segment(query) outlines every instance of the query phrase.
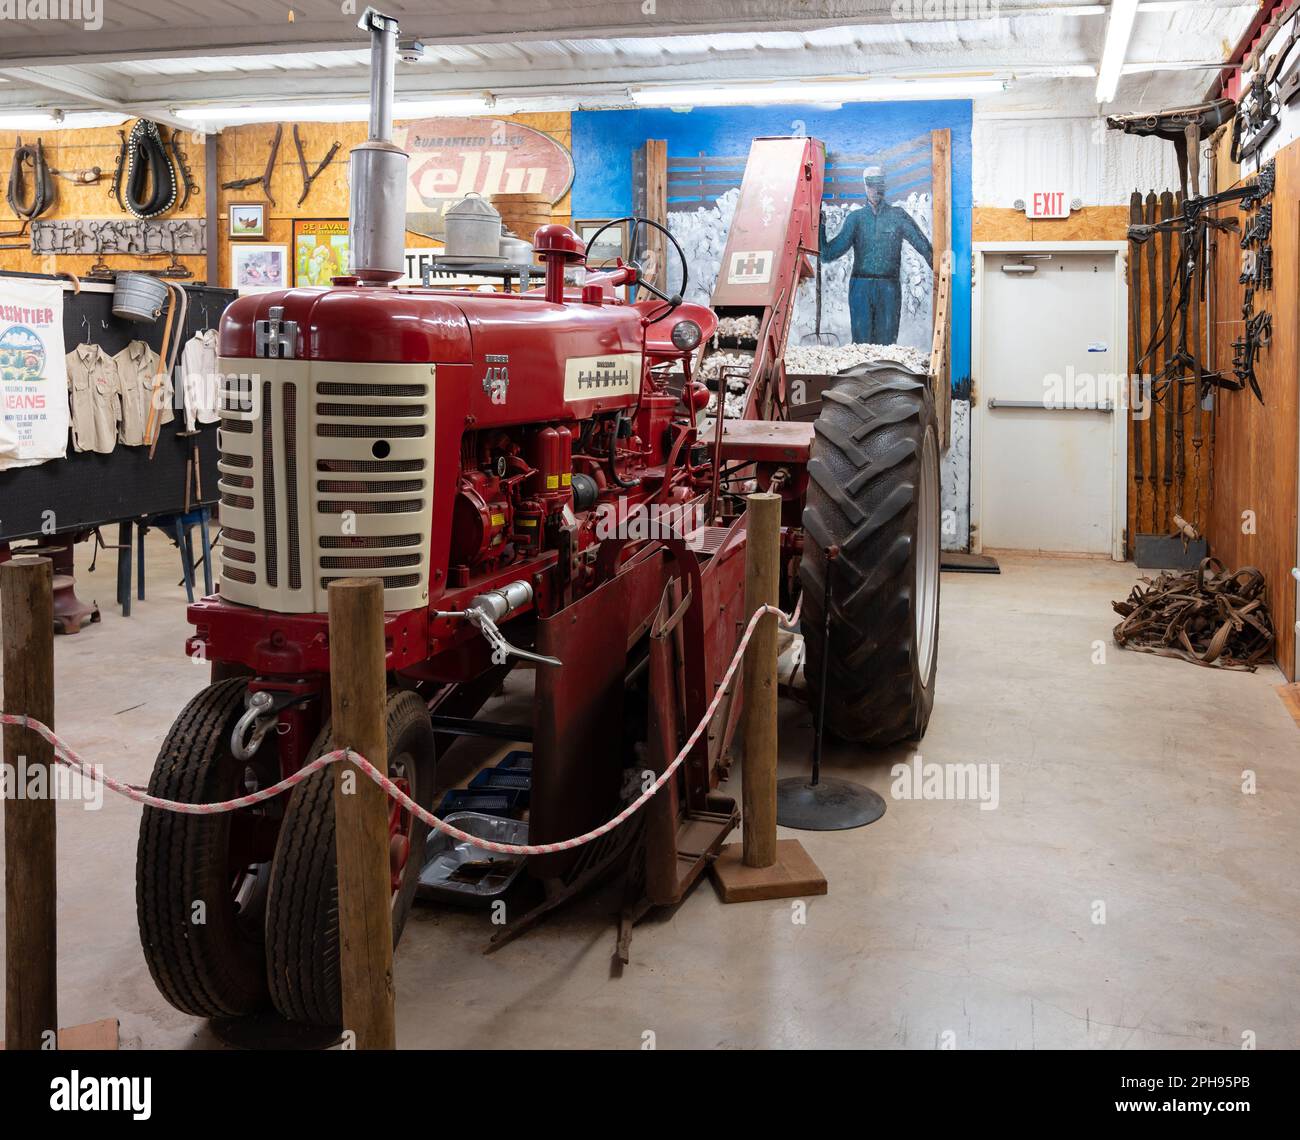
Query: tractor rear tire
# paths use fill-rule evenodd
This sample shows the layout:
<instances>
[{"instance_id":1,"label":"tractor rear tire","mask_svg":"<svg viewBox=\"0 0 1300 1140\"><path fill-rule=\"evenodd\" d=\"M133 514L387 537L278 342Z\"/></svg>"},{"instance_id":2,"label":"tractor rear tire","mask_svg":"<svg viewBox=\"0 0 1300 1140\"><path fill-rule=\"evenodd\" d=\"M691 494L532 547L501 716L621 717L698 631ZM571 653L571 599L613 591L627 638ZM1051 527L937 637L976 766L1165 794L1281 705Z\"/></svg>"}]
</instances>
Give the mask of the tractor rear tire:
<instances>
[{"instance_id":1,"label":"tractor rear tire","mask_svg":"<svg viewBox=\"0 0 1300 1140\"><path fill-rule=\"evenodd\" d=\"M270 878L266 917L267 975L272 1003L283 1016L294 1021L329 1027L340 1027L343 1015L340 984L338 890L336 862L333 765L310 776L292 792L280 832ZM416 692L403 691L389 693L386 727L390 776L408 781L408 794L425 809L432 807L436 776L434 735L427 706ZM399 890L393 895L392 922L394 947L399 939L414 901L428 826L417 818L410 819L408 852ZM308 758L315 758L333 749L330 724L324 726Z\"/></svg>"},{"instance_id":2,"label":"tractor rear tire","mask_svg":"<svg viewBox=\"0 0 1300 1140\"><path fill-rule=\"evenodd\" d=\"M144 807L137 848L137 917L142 949L152 977L166 1000L180 1011L199 1017L238 1016L256 1012L268 1004L263 940L263 910L269 861L244 868L231 867L241 842L230 840L247 823L254 837L261 816L275 810L270 804L237 812L206 816L180 814ZM156 761L147 789L156 796L187 802L212 802L244 794L249 766L235 758L230 749L230 734L244 708L245 679L229 679L202 690L184 708L169 731Z\"/></svg>"},{"instance_id":3,"label":"tractor rear tire","mask_svg":"<svg viewBox=\"0 0 1300 1140\"><path fill-rule=\"evenodd\" d=\"M895 364L856 368L824 393L809 468L809 486L803 517L805 540L800 567L806 669L813 701L826 685L826 728L842 739L879 747L923 736L932 710L937 661L940 537L938 435L933 401L925 379ZM830 639L825 678L821 674L824 634L826 573L833 566ZM828 562L825 551L838 546L838 556Z\"/></svg>"}]
</instances>

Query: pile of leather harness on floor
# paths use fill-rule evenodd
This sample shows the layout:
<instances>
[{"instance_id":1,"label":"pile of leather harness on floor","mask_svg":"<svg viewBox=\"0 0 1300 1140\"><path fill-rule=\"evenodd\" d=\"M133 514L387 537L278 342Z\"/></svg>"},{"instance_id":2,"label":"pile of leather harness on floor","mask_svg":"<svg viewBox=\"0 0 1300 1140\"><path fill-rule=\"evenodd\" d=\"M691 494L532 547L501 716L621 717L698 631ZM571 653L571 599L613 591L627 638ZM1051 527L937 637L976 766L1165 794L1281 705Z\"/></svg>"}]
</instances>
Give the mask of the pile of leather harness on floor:
<instances>
[{"instance_id":1,"label":"pile of leather harness on floor","mask_svg":"<svg viewBox=\"0 0 1300 1140\"><path fill-rule=\"evenodd\" d=\"M1217 559L1205 558L1197 570L1180 573L1162 572L1156 579L1142 578L1125 602L1113 602L1113 608L1123 619L1113 630L1114 641L1122 648L1189 660L1200 665L1253 672L1260 661L1271 660L1275 634L1264 596L1265 582L1262 572L1250 566L1229 574Z\"/></svg>"}]
</instances>

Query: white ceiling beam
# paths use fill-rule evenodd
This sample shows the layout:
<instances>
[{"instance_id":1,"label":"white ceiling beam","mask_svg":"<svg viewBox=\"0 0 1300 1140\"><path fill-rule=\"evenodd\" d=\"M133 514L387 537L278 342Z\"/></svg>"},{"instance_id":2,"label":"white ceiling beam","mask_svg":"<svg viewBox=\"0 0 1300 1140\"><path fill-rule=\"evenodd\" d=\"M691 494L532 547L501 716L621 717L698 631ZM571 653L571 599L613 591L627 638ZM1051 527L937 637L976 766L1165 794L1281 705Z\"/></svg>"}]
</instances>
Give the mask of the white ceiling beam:
<instances>
[{"instance_id":1,"label":"white ceiling beam","mask_svg":"<svg viewBox=\"0 0 1300 1140\"><path fill-rule=\"evenodd\" d=\"M128 98L119 86L88 75L80 69L69 67L19 67L0 69L0 75L15 84L26 86L27 92L6 90L4 94L21 96L34 90L44 94L46 105L66 109L93 109L109 111L132 117L139 117L141 111L136 101ZM185 123L164 110L148 116L169 126L190 129Z\"/></svg>"}]
</instances>

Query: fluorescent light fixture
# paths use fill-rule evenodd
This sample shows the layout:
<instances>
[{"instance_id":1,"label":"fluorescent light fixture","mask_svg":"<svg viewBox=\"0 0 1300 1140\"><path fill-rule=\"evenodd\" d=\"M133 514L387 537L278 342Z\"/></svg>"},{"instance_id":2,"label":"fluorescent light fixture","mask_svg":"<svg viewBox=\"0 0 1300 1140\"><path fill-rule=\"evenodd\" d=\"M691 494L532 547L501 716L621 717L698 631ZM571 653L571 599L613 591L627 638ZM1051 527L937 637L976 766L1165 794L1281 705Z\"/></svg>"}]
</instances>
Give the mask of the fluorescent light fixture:
<instances>
[{"instance_id":1,"label":"fluorescent light fixture","mask_svg":"<svg viewBox=\"0 0 1300 1140\"><path fill-rule=\"evenodd\" d=\"M176 109L175 115L188 121L221 123L231 125L289 120L325 122L344 122L367 121L369 117L369 102L350 102L327 104L261 104L241 106L206 106ZM459 116L482 114L490 108L482 96L420 101L396 101L393 106L393 117L398 120L442 115Z\"/></svg>"},{"instance_id":2,"label":"fluorescent light fixture","mask_svg":"<svg viewBox=\"0 0 1300 1140\"><path fill-rule=\"evenodd\" d=\"M1106 104L1114 99L1120 79L1138 8L1138 0L1112 0L1103 51L1098 73L1096 99L1099 104Z\"/></svg>"},{"instance_id":3,"label":"fluorescent light fixture","mask_svg":"<svg viewBox=\"0 0 1300 1140\"><path fill-rule=\"evenodd\" d=\"M54 115L44 112L25 112L27 113L0 114L0 130L35 131L50 131L94 127L115 126L127 121L127 116L111 112L89 112L68 114L56 119Z\"/></svg>"},{"instance_id":4,"label":"fluorescent light fixture","mask_svg":"<svg viewBox=\"0 0 1300 1140\"><path fill-rule=\"evenodd\" d=\"M960 99L1006 91L1007 80L986 78L952 79L868 80L845 82L818 82L698 87L660 87L631 90L631 100L638 105L657 107L710 106L738 104L782 103L807 105L890 100Z\"/></svg>"}]
</instances>

